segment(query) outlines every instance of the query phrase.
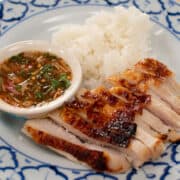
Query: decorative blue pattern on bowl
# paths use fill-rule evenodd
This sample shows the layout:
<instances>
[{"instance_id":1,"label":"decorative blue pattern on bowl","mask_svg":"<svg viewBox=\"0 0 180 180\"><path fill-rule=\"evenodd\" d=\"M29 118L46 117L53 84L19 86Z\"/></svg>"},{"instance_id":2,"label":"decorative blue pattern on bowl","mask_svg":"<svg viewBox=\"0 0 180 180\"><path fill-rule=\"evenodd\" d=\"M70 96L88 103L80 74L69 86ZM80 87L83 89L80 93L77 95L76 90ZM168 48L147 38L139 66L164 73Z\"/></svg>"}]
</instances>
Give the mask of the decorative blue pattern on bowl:
<instances>
[{"instance_id":1,"label":"decorative blue pattern on bowl","mask_svg":"<svg viewBox=\"0 0 180 180\"><path fill-rule=\"evenodd\" d=\"M180 179L180 144L170 144L160 159L156 161L145 163L141 169L137 170L133 169L126 174L118 175L119 174L111 175L104 173L96 173L88 169L83 170L74 168L62 167L50 165L42 162L27 155L12 147L0 136L0 180L10 179L11 180L31 179L32 175L37 176L39 180L64 180L68 179L81 180L112 180L125 179L130 180L151 179L172 179L170 180ZM180 5L177 1L171 0L122 0L58 0L5 0L0 2L0 38L7 32L17 24L34 15L56 8L62 8L68 6L73 6L100 5L109 6L122 5L126 7L133 5L141 11L150 15L151 19L170 32L178 40L180 40Z\"/></svg>"}]
</instances>

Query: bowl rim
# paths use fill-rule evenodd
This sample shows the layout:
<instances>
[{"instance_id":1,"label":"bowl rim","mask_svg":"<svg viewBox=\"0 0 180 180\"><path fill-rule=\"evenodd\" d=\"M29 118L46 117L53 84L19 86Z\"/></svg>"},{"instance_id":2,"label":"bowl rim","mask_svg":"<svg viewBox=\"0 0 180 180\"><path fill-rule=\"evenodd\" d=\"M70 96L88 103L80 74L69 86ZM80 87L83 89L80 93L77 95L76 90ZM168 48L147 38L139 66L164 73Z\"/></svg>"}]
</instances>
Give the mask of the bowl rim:
<instances>
[{"instance_id":1,"label":"bowl rim","mask_svg":"<svg viewBox=\"0 0 180 180\"><path fill-rule=\"evenodd\" d=\"M0 110L10 113L23 116L37 116L41 114L45 114L59 107L73 96L79 88L81 84L82 80L82 71L81 66L79 62L72 54L61 49L47 41L41 40L28 40L24 41L20 41L9 45L1 49L0 50L0 64L8 58L14 55L24 51L41 51L50 52L60 57L62 57L65 62L70 66L72 73L72 79L70 87L64 92L64 94L55 99L40 106L33 106L26 108L21 107L17 107L7 103L1 99L0 100Z\"/></svg>"}]
</instances>

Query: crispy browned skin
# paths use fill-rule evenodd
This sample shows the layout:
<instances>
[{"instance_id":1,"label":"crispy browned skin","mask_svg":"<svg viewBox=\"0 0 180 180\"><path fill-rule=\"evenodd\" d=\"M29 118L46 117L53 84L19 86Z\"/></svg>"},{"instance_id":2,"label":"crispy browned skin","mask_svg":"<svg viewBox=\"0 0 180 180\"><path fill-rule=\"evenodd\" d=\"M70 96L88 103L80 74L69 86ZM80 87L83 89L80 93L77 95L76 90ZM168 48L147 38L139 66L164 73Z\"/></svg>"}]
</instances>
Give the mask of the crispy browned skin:
<instances>
[{"instance_id":1,"label":"crispy browned skin","mask_svg":"<svg viewBox=\"0 0 180 180\"><path fill-rule=\"evenodd\" d=\"M161 89L157 89L160 88L162 84L167 83L167 79L171 81L173 74L165 65L155 60L151 59L146 59L143 61L141 61L137 63L133 69L129 69L124 72L121 74L114 75L108 78L107 77L107 81L111 83L114 87L112 87L110 91L114 94L121 97L126 101L132 101L136 102L136 100L139 101L140 97L137 93L139 90L139 92L143 92L147 94L149 93L150 99L152 94L152 100L153 98L152 104L154 105L155 95L156 91L160 91L161 94L163 94L163 90L161 93ZM155 115L161 119L161 120L166 121L166 119L161 117L156 114ZM169 90L170 94L173 93L171 87L166 88ZM168 103L165 100L165 103L167 103L167 110L169 109L171 110ZM178 119L175 115L175 111L172 115L172 121L174 117ZM167 125L171 120L170 116L168 120L167 121ZM179 138L175 138L175 140L178 140ZM176 95L174 97L179 98ZM159 111L161 111L161 108L159 108ZM160 101L164 102L162 99ZM175 124L172 128L174 128ZM165 138L166 136L162 137ZM154 113L154 111L151 112ZM178 137L178 133L177 136Z\"/></svg>"},{"instance_id":2,"label":"crispy browned skin","mask_svg":"<svg viewBox=\"0 0 180 180\"><path fill-rule=\"evenodd\" d=\"M119 75L115 75L111 77L110 77L106 80L108 81L114 85L115 89L116 89L116 93L124 98L129 101L134 101L134 103L141 101L145 98L145 100L149 101L151 97L152 96L146 93L149 88L149 86L155 85L157 86L161 84L165 79L169 77L173 74L165 65L160 62L153 59L148 58L142 61L141 61L136 64L134 69L129 69ZM115 87L119 87L119 89L118 89ZM145 97L149 96L149 98ZM145 104L147 104L146 101Z\"/></svg>"},{"instance_id":3,"label":"crispy browned skin","mask_svg":"<svg viewBox=\"0 0 180 180\"><path fill-rule=\"evenodd\" d=\"M166 67L168 66L166 66L160 62L150 58L148 58L143 61L138 62L135 66L135 69L139 69L139 68L143 69L145 73L149 74L149 76L153 77L154 80L162 80L172 75L173 73Z\"/></svg>"},{"instance_id":4,"label":"crispy browned skin","mask_svg":"<svg viewBox=\"0 0 180 180\"><path fill-rule=\"evenodd\" d=\"M145 59L145 60L136 64L135 68L139 69L142 71L127 70L119 77L115 79L114 78L116 86L119 86L115 93L122 97L122 100L113 95L112 89L107 89L102 87L92 90L94 91L86 90L82 95L81 93L81 98L77 98L73 101L65 105L63 109L60 114L63 120L90 137L98 139L98 140L122 147L127 147L132 136L135 135L136 127L134 120L136 113L141 114L144 107L146 107L151 101L151 96L145 92L148 87L148 82L153 80L153 83L157 84L164 80L164 79L172 74L172 72L168 70L166 66L159 62L152 59ZM130 76L132 79L132 83L126 80L123 76ZM134 80L135 83L133 83L133 78Z\"/></svg>"},{"instance_id":5,"label":"crispy browned skin","mask_svg":"<svg viewBox=\"0 0 180 180\"><path fill-rule=\"evenodd\" d=\"M111 88L110 91L111 93L116 95L120 97L121 97L122 101L124 101L130 104L135 112L139 113L140 115L142 112L143 108L151 102L151 97L150 95L145 93L145 92L140 91L136 86L132 86L131 84L126 81L126 85L125 86L122 82L119 86ZM123 84L123 86L120 85ZM128 88L125 88L126 87ZM129 89L131 90L128 90Z\"/></svg>"},{"instance_id":6,"label":"crispy browned skin","mask_svg":"<svg viewBox=\"0 0 180 180\"><path fill-rule=\"evenodd\" d=\"M138 91L136 92L137 98L132 97L134 101L130 101L126 103L121 100L115 96L107 88L101 87L92 91L86 90L82 95L81 93L81 98L77 98L71 102L66 104L63 109L60 113L61 118L66 122L90 137L94 138L101 141L122 147L127 147L129 143L132 136L135 135L136 129L136 125L133 121L136 113L141 113L144 106L150 102L150 97L147 95ZM83 113L84 117L79 114ZM129 95L130 97L130 93L128 91Z\"/></svg>"},{"instance_id":7,"label":"crispy browned skin","mask_svg":"<svg viewBox=\"0 0 180 180\"><path fill-rule=\"evenodd\" d=\"M78 131L84 134L83 140L86 140L87 136L94 140L96 141L101 142L100 145L115 145L110 148L119 147L117 146L127 148L123 153L129 149L132 151L129 156L133 158L133 163L138 160L139 161L135 167L139 167L139 165L148 160L151 155L159 155L162 150L162 142L155 137L154 134L146 135L151 131L145 126L140 127L142 121L135 119L136 114L141 115L143 111L151 102L151 95L147 94L148 92L149 85L159 85L168 77L172 75L172 72L168 70L166 66L159 62L152 59L147 59L136 64L134 69L126 71L120 75L114 76L110 80L114 86L114 87L108 89L104 87L100 87L93 90L86 90L78 96L78 94L74 100L65 104L59 111L60 119L61 123L66 125L68 130L68 123L75 133L78 137ZM85 162L93 168L99 171L110 171L108 168L108 160L109 156L104 152L96 150L91 150L81 146L82 145L77 145L60 138L55 137L43 131L37 130L31 127L27 127L28 132L37 143L52 147L68 153L77 158L80 162ZM137 126L135 122L140 126L137 130L137 135L136 130ZM149 120L153 119L149 115ZM151 151L155 151L157 153L151 153ZM151 139L148 141L143 139ZM143 136L143 138L139 138Z\"/></svg>"},{"instance_id":8,"label":"crispy browned skin","mask_svg":"<svg viewBox=\"0 0 180 180\"><path fill-rule=\"evenodd\" d=\"M134 119L134 113L132 116L131 112L119 111L115 113L111 120L110 120L103 124L102 125L101 127L96 125L95 120L97 123L99 118L101 119L99 121L103 121L102 120L100 115L96 116L96 118L93 123L88 122L81 117L74 111L67 108L65 108L61 111L60 115L63 119L65 121L72 126L88 136L92 138L94 138L100 141L108 143L122 147L126 147L129 143L131 136L135 134L136 128L136 124L132 122L131 122L133 117Z\"/></svg>"},{"instance_id":9,"label":"crispy browned skin","mask_svg":"<svg viewBox=\"0 0 180 180\"><path fill-rule=\"evenodd\" d=\"M31 127L26 127L27 132L32 136L33 140L39 144L40 144L52 147L58 150L60 150L68 153L74 156L78 160L82 162L86 162L87 164L93 168L98 171L105 171L109 170L107 166L108 158L103 152L98 151L94 150L90 150L75 144L73 144L69 142L59 138L55 137L44 132L36 129L34 129Z\"/></svg>"},{"instance_id":10,"label":"crispy browned skin","mask_svg":"<svg viewBox=\"0 0 180 180\"><path fill-rule=\"evenodd\" d=\"M110 79L113 81L114 79L115 86L117 82L125 87L129 88L132 90L136 89L140 89L141 91L145 91L149 89L149 83L152 85L159 86L162 82L173 74L165 65L155 60L151 59L146 59L144 60L139 62L135 65L134 69L129 69L124 72L118 76L117 74L117 78L113 79L109 78ZM126 77L130 78L132 81L132 83L128 82L127 83ZM134 83L133 81L134 79Z\"/></svg>"}]
</instances>

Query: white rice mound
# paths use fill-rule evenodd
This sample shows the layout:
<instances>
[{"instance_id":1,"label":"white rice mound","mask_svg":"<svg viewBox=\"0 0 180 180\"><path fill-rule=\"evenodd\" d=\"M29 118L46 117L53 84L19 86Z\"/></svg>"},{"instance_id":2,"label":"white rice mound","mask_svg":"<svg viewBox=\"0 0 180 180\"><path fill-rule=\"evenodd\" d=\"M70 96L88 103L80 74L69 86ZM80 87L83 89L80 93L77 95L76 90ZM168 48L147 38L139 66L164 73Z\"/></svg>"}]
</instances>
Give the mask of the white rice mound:
<instances>
[{"instance_id":1,"label":"white rice mound","mask_svg":"<svg viewBox=\"0 0 180 180\"><path fill-rule=\"evenodd\" d=\"M94 15L86 20L84 24L80 25L71 24L61 25L57 32L53 33L52 38L52 43L67 52L71 54L80 61L83 70L84 86L93 88L102 83L105 78L110 75L120 72L130 67L140 60L148 56L148 53L150 49L150 37L151 33L152 25L147 15L142 13L133 7L127 9L122 7L117 7L108 11L102 11L98 12Z\"/></svg>"}]
</instances>

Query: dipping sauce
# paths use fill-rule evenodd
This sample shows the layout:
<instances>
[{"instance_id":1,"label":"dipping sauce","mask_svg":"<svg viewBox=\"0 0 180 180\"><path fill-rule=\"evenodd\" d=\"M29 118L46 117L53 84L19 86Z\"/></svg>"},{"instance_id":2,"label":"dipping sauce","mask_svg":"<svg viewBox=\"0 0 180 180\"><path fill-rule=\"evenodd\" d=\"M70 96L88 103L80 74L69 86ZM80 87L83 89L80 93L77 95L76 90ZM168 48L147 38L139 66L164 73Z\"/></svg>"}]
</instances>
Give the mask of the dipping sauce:
<instances>
[{"instance_id":1,"label":"dipping sauce","mask_svg":"<svg viewBox=\"0 0 180 180\"><path fill-rule=\"evenodd\" d=\"M23 107L25 108L36 105L41 105L51 101L62 95L65 91L71 84L72 76L72 72L70 68L62 58L48 52L29 51L27 52L23 52L9 58L0 64L0 98L6 102L12 105L19 107Z\"/></svg>"}]
</instances>

